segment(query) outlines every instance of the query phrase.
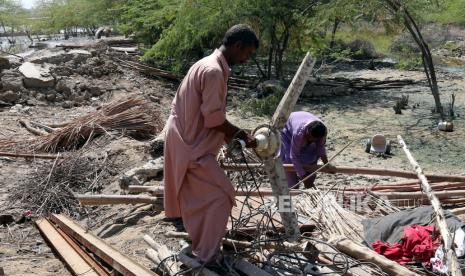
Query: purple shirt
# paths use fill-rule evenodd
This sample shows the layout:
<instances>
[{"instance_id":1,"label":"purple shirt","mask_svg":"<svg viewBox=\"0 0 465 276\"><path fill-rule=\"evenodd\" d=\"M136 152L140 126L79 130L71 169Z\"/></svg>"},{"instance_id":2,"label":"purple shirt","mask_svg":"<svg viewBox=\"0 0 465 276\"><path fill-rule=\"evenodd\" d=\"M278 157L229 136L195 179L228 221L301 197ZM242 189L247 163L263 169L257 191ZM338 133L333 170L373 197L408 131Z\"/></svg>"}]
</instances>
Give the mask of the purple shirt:
<instances>
[{"instance_id":1,"label":"purple shirt","mask_svg":"<svg viewBox=\"0 0 465 276\"><path fill-rule=\"evenodd\" d=\"M326 137L317 140L317 142L309 144L305 136L307 126L312 122L317 121L321 121L320 119L311 113L301 111L291 113L285 126L281 131L281 150L280 155L284 164L293 164L297 174L301 178L305 176L306 172L304 169L304 165L315 164L321 156L327 155L325 145L326 141Z\"/></svg>"}]
</instances>

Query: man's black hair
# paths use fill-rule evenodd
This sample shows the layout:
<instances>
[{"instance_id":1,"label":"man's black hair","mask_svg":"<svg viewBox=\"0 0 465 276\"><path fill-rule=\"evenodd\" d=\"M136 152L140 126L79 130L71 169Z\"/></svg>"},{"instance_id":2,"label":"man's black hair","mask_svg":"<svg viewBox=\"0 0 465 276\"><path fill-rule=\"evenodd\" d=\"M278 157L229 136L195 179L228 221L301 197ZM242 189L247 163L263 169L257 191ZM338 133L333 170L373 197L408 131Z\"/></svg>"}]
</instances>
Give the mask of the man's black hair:
<instances>
[{"instance_id":1,"label":"man's black hair","mask_svg":"<svg viewBox=\"0 0 465 276\"><path fill-rule=\"evenodd\" d=\"M311 134L314 138L321 138L326 136L327 134L327 129L325 125L320 121L313 121L308 125L306 130L307 132L307 134Z\"/></svg>"},{"instance_id":2,"label":"man's black hair","mask_svg":"<svg viewBox=\"0 0 465 276\"><path fill-rule=\"evenodd\" d=\"M239 24L231 27L225 34L222 43L225 46L231 46L235 43L239 41L243 43L246 46L256 46L254 47L258 49L259 45L259 40L256 34L252 28L249 25L245 24Z\"/></svg>"}]
</instances>

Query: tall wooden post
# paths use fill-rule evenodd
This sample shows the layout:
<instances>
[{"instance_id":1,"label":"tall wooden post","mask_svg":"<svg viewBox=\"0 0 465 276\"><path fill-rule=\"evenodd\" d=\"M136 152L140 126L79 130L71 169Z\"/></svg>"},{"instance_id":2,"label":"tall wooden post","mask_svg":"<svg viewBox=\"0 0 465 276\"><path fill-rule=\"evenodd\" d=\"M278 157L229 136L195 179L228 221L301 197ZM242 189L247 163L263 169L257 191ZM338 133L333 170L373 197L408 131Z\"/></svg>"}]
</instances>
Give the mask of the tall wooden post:
<instances>
[{"instance_id":1,"label":"tall wooden post","mask_svg":"<svg viewBox=\"0 0 465 276\"><path fill-rule=\"evenodd\" d=\"M296 241L300 235L297 220L297 216L293 209L290 199L289 189L282 161L280 157L276 158L276 154L264 159L265 169L269 177L273 193L274 197L275 196L282 222L285 228L286 236L289 241ZM284 126L298 99L305 85L309 78L314 65L314 62L309 52L307 53L286 92L279 104L272 118L271 131L279 134L279 132Z\"/></svg>"},{"instance_id":2,"label":"tall wooden post","mask_svg":"<svg viewBox=\"0 0 465 276\"><path fill-rule=\"evenodd\" d=\"M462 275L455 251L452 247L453 239L451 234L448 229L443 209L442 208L440 202L434 193L422 169L417 162L413 156L410 152L406 144L400 135L397 136L399 143L402 147L409 161L414 168L421 183L422 190L426 195L431 203L435 215L438 228L443 240L446 263L449 269L450 275L455 276L460 276Z\"/></svg>"}]
</instances>

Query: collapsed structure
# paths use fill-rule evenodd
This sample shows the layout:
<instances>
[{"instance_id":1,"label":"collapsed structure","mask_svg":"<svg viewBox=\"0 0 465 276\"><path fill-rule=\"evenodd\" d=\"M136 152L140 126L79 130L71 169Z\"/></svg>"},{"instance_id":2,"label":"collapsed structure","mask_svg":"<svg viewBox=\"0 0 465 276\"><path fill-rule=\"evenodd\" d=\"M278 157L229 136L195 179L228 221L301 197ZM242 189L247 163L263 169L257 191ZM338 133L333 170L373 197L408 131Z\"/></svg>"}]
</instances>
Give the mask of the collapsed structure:
<instances>
[{"instance_id":1,"label":"collapsed structure","mask_svg":"<svg viewBox=\"0 0 465 276\"><path fill-rule=\"evenodd\" d=\"M463 238L455 242L457 249L452 246L464 225L452 214L443 212L441 204L451 204L464 203L461 187L465 181L464 176L425 176L400 136L398 140L415 169L416 173L384 171L378 172L368 169L352 168L352 172L417 177L414 181L367 187L342 187L337 184L317 189L290 192L285 181L284 170L292 170L292 166L284 166L276 154L276 131L280 129L294 106L305 83L310 75L312 64L311 57L307 55L273 117L271 124L257 128L262 144L258 152L251 152L231 144L223 152L219 160L236 185L236 206L232 211L227 234L223 241L230 275L316 275L320 274L363 275L410 275L421 274L426 271L454 275L461 275L457 248L463 248ZM198 275L216 275L217 272L206 269L190 255L188 243L182 241L182 251L176 252L156 242L149 236L142 237L147 243L146 256L155 263L154 272L142 267L99 239L88 233L66 217L52 214L48 219L41 219L36 223L43 234L76 274L109 275L112 270L125 275L148 275L152 274L171 275L187 274ZM149 134L153 134L155 127L139 114L141 110L132 108L144 105L140 99L131 99L112 105L51 132L34 142L0 141L0 149L5 150L13 147L40 152L55 152L59 149L75 149L95 136L110 130L132 131L138 134L152 128ZM122 188L131 193L146 193L150 195L102 195L72 194L82 205L155 203L163 196L163 187L143 186L144 181L159 174L162 159L129 171L121 180ZM427 229L435 237L423 252L433 253L434 257L407 250L402 253L402 265L379 254L375 250L391 258L381 247L390 248L402 238L404 227L415 227L411 225L436 225ZM385 236L373 225L382 225L391 230L395 224L402 225L396 236ZM170 232L165 234L183 241L190 239L185 232ZM431 208L414 208L429 203ZM408 221L400 220L409 216L417 219ZM350 168L340 168L339 172L349 172ZM379 241L385 242L379 246L372 245ZM444 190L435 194L434 189ZM324 167L319 167L319 171L324 172Z\"/></svg>"}]
</instances>

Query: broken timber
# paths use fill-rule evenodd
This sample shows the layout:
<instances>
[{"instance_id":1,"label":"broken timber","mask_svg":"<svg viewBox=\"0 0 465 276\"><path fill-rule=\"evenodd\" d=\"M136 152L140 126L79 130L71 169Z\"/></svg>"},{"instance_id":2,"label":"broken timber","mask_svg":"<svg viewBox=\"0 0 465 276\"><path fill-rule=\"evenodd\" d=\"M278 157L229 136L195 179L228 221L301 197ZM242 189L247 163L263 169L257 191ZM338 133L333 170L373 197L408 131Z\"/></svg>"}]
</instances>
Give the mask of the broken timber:
<instances>
[{"instance_id":1,"label":"broken timber","mask_svg":"<svg viewBox=\"0 0 465 276\"><path fill-rule=\"evenodd\" d=\"M51 216L51 220L60 227L63 231L76 240L120 273L126 276L147 275L155 275L152 271L148 270L124 255L100 239L89 233L74 222L68 218L62 215L52 214Z\"/></svg>"},{"instance_id":2,"label":"broken timber","mask_svg":"<svg viewBox=\"0 0 465 276\"><path fill-rule=\"evenodd\" d=\"M123 195L75 195L75 198L79 201L81 205L98 205L121 204L137 204L144 203L151 204L156 203L157 199L156 197L148 196Z\"/></svg>"},{"instance_id":3,"label":"broken timber","mask_svg":"<svg viewBox=\"0 0 465 276\"><path fill-rule=\"evenodd\" d=\"M423 191L427 196L435 213L436 220L438 228L443 240L446 263L449 269L450 275L455 276L461 276L462 274L460 269L455 251L452 247L453 239L450 232L449 232L445 218L444 212L439 201L428 182L427 178L424 174L422 169L413 156L410 152L406 144L400 135L397 136L398 141L405 153L409 161L414 168L421 183L420 183Z\"/></svg>"},{"instance_id":4,"label":"broken timber","mask_svg":"<svg viewBox=\"0 0 465 276\"><path fill-rule=\"evenodd\" d=\"M269 157L264 160L265 166L276 201L281 218L286 234L286 238L290 241L296 241L300 235L297 220L297 215L293 209L283 164L280 158ZM310 77L314 65L314 61L309 53L307 53L297 71L292 81L280 102L272 118L271 130L279 132L284 126L300 95L304 86ZM284 208L279 208L285 200L289 205L287 210L281 210Z\"/></svg>"},{"instance_id":5,"label":"broken timber","mask_svg":"<svg viewBox=\"0 0 465 276\"><path fill-rule=\"evenodd\" d=\"M382 270L390 275L399 276L413 276L417 274L413 272L401 265L394 261L390 260L383 256L368 248L358 244L345 237L336 237L331 239L330 243L334 245L336 249L356 259L371 262L379 266Z\"/></svg>"}]
</instances>

